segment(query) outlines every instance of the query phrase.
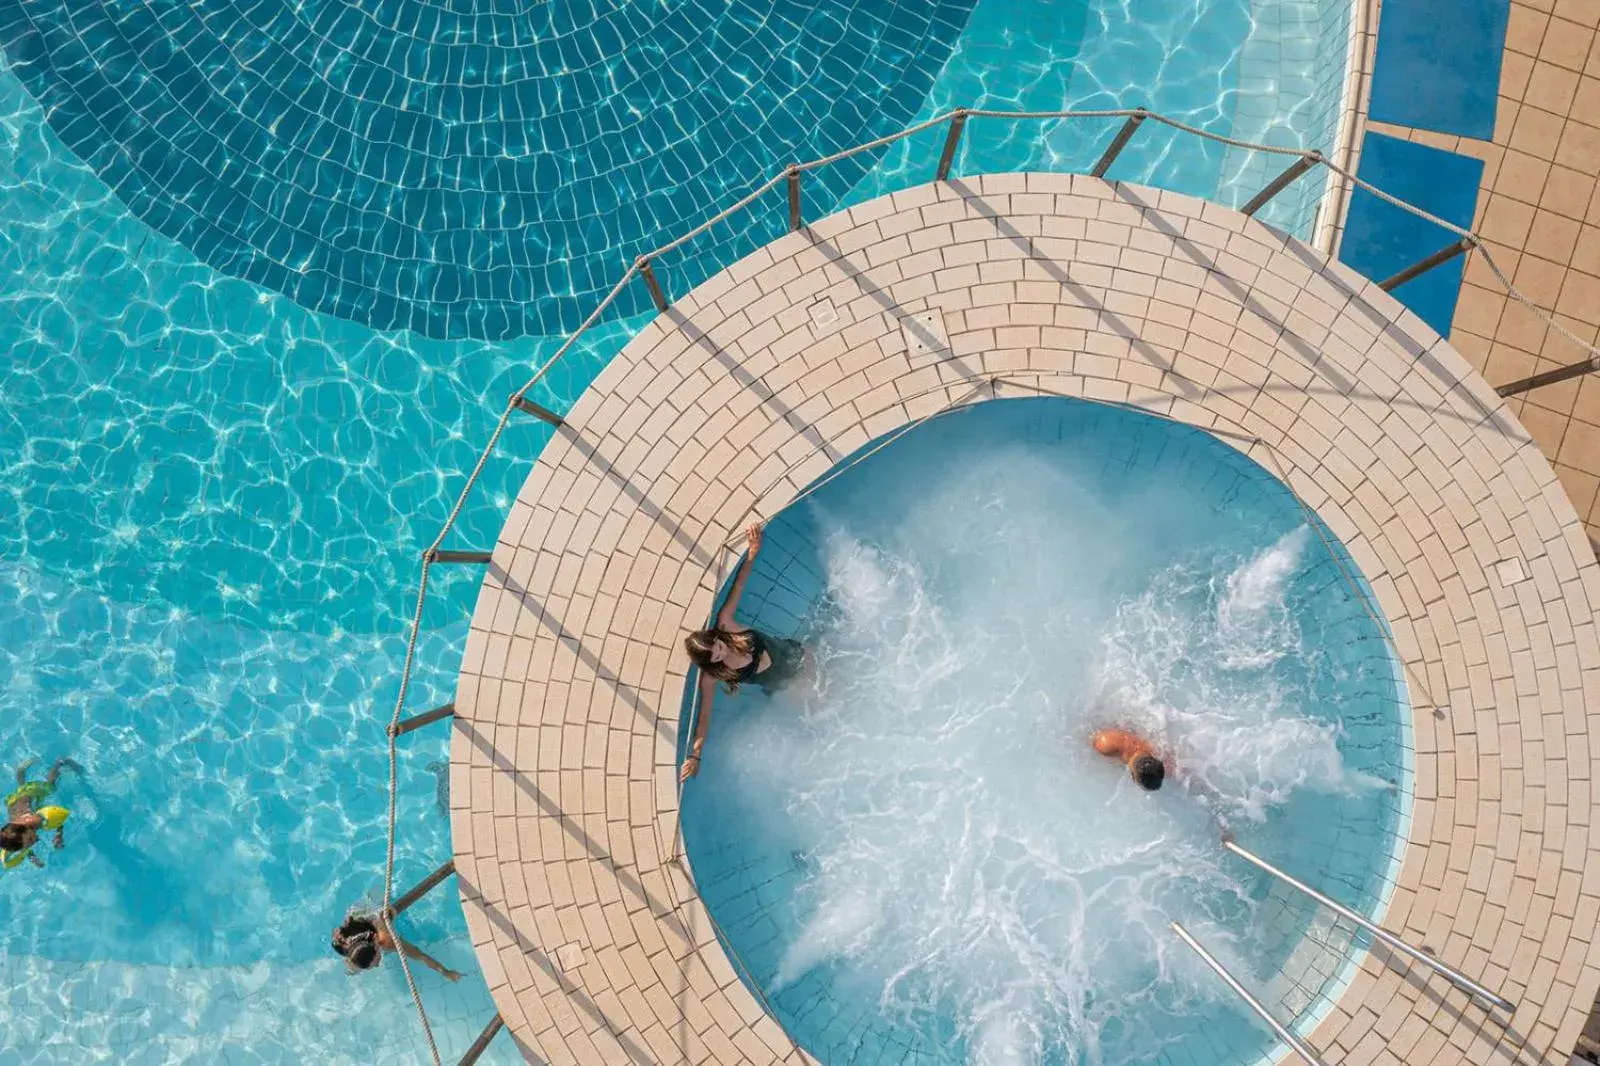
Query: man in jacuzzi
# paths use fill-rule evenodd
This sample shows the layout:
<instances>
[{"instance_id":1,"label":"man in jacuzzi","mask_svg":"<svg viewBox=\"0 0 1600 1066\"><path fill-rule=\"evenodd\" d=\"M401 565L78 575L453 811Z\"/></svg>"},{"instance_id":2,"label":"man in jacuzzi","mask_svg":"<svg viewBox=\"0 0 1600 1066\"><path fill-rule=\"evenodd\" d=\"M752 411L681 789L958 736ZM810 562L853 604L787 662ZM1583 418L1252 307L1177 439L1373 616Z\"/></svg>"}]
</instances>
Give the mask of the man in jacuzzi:
<instances>
[{"instance_id":1,"label":"man in jacuzzi","mask_svg":"<svg viewBox=\"0 0 1600 1066\"><path fill-rule=\"evenodd\" d=\"M1166 768L1162 760L1155 755L1151 743L1131 731L1107 727L1096 732L1092 740L1093 746L1099 754L1120 759L1125 762L1133 779L1145 790L1154 791L1160 788L1166 776Z\"/></svg>"}]
</instances>

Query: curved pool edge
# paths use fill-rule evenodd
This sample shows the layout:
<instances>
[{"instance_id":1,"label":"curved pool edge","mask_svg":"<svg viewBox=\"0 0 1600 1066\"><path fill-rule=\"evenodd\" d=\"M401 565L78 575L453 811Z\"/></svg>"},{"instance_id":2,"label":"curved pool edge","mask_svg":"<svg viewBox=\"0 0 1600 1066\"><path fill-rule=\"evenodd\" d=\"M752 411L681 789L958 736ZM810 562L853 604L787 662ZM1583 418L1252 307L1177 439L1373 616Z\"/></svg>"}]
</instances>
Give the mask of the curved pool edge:
<instances>
[{"instance_id":1,"label":"curved pool edge","mask_svg":"<svg viewBox=\"0 0 1600 1066\"><path fill-rule=\"evenodd\" d=\"M749 513L773 514L842 454L978 389L1000 397L1038 388L1139 407L1198 426L1260 437L1289 462L1288 481L1344 543L1372 587L1414 681L1408 685L1417 751L1411 834L1387 924L1523 1003L1508 1035L1442 982L1406 978L1367 955L1310 1039L1329 1061L1486 1062L1519 1041L1555 1054L1575 1040L1600 979L1584 943L1564 935L1600 913L1600 886L1584 887L1587 809L1544 800L1585 794L1592 769L1583 694L1600 692L1600 649L1592 616L1600 575L1572 508L1530 437L1455 351L1373 284L1257 222L1191 198L1077 176L1026 173L927 185L866 203L771 244L711 279L645 328L585 393L538 460L510 514L475 613L460 680L452 748L452 834L467 922L501 1013L525 1048L552 1061L803 1061L724 955L676 852L675 747L683 682L680 635L710 614L727 541ZM1500 583L1512 557L1526 579Z\"/></svg>"}]
</instances>

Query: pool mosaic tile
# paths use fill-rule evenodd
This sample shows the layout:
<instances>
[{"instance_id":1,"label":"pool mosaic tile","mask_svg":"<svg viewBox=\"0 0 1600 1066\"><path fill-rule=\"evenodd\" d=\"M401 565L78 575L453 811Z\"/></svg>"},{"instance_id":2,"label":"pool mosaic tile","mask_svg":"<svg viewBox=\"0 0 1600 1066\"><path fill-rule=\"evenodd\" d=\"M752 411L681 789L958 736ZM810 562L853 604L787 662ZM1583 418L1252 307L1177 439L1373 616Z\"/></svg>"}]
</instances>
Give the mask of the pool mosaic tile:
<instances>
[{"instance_id":1,"label":"pool mosaic tile","mask_svg":"<svg viewBox=\"0 0 1600 1066\"><path fill-rule=\"evenodd\" d=\"M697 223L790 160L816 157L899 128L919 108L970 12L971 0L890 6L851 2L621 5L497 3L475 9L393 0L356 3L219 0L123 5L0 1L0 46L59 134L144 220L218 269L290 296L306 307L381 328L408 327L431 337L496 339L556 333L574 327L631 259ZM754 213L689 250L673 267L684 287L774 235L782 209L776 198L770 219ZM809 210L824 212L868 171L877 157L868 152L807 182ZM621 313L645 309L643 291L623 294Z\"/></svg>"},{"instance_id":2,"label":"pool mosaic tile","mask_svg":"<svg viewBox=\"0 0 1600 1066\"><path fill-rule=\"evenodd\" d=\"M1372 78L1370 113L1373 120L1486 140L1493 136L1497 109L1501 62L1509 20L1510 0L1394 0L1381 8L1376 57Z\"/></svg>"},{"instance_id":3,"label":"pool mosaic tile","mask_svg":"<svg viewBox=\"0 0 1600 1066\"><path fill-rule=\"evenodd\" d=\"M1471 226L1483 165L1481 160L1370 132L1364 139L1358 175L1370 183L1457 226ZM1339 258L1375 281L1386 279L1453 242L1456 235L1359 189L1352 196ZM1460 256L1396 288L1393 294L1441 335L1448 335L1461 287L1463 264Z\"/></svg>"}]
</instances>

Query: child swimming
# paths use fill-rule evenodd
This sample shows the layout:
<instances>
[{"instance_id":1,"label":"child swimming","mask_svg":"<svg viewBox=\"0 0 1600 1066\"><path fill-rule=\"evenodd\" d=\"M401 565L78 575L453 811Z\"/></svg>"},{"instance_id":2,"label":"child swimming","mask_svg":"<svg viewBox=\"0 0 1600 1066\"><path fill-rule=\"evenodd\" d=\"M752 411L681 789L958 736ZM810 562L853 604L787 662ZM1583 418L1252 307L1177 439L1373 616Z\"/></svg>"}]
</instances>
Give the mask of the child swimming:
<instances>
[{"instance_id":1,"label":"child swimming","mask_svg":"<svg viewBox=\"0 0 1600 1066\"><path fill-rule=\"evenodd\" d=\"M1145 739L1130 731L1108 727L1095 732L1092 742L1093 746L1099 754L1120 759L1125 762L1133 779L1145 790L1154 791L1160 788L1167 773L1163 761L1154 754L1152 745Z\"/></svg>"},{"instance_id":2,"label":"child swimming","mask_svg":"<svg viewBox=\"0 0 1600 1066\"><path fill-rule=\"evenodd\" d=\"M81 774L81 767L71 759L59 758L53 765L43 780L28 780L28 771L36 760L29 760L18 767L16 774L17 788L5 797L8 821L0 830L0 867L13 870L27 860L42 868L45 864L33 851L41 829L54 830L53 848L58 849L64 847L64 825L70 813L61 806L42 806L35 808L35 804L53 795L61 768L68 767Z\"/></svg>"}]
</instances>

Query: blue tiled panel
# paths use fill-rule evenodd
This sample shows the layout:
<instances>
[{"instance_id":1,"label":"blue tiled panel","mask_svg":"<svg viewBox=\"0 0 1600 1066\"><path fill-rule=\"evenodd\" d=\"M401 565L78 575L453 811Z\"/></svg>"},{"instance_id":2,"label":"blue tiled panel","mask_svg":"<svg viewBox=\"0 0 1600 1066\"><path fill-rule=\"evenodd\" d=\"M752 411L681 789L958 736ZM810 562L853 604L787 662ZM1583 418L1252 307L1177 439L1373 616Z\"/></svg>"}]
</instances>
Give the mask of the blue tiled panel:
<instances>
[{"instance_id":1,"label":"blue tiled panel","mask_svg":"<svg viewBox=\"0 0 1600 1066\"><path fill-rule=\"evenodd\" d=\"M1483 169L1481 160L1370 132L1363 141L1358 176L1388 193L1456 225L1470 228ZM1454 234L1357 188L1352 198L1338 258L1373 280L1384 280L1457 240ZM1448 336L1460 288L1465 261L1460 256L1396 288L1393 294L1441 335Z\"/></svg>"},{"instance_id":2,"label":"blue tiled panel","mask_svg":"<svg viewBox=\"0 0 1600 1066\"><path fill-rule=\"evenodd\" d=\"M1493 138L1501 64L1509 17L1510 0L1388 0L1382 6L1370 105L1373 120L1487 140Z\"/></svg>"},{"instance_id":3,"label":"blue tiled panel","mask_svg":"<svg viewBox=\"0 0 1600 1066\"><path fill-rule=\"evenodd\" d=\"M893 5L846 0L715 3L705 0L596 6L576 0L430 4L415 0L161 0L127 4L77 0L0 0L0 45L60 136L145 220L219 269L277 290L312 308L383 328L409 327L429 336L499 338L570 330L639 253L685 231L789 161L819 156L902 127L921 104L970 11L972 0ZM778 231L786 217L779 193L769 212L733 225L661 264L677 293ZM844 194L875 160L866 154L807 178L807 209L819 214ZM648 296L625 293L621 312L644 310Z\"/></svg>"}]
</instances>

